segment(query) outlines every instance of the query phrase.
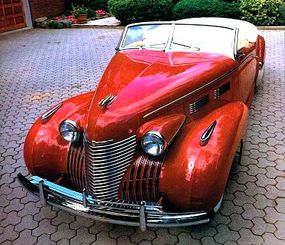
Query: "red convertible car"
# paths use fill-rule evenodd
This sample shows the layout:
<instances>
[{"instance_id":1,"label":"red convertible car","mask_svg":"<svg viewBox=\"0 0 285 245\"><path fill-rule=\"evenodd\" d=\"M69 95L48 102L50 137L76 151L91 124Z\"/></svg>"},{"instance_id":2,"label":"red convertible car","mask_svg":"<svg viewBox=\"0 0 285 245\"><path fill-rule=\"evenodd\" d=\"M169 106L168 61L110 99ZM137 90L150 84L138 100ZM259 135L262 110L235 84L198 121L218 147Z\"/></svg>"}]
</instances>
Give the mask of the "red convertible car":
<instances>
[{"instance_id":1,"label":"red convertible car","mask_svg":"<svg viewBox=\"0 0 285 245\"><path fill-rule=\"evenodd\" d=\"M42 204L49 204L71 212L98 220L118 224L138 226L143 230L149 227L168 227L193 225L209 222L211 218L219 209L233 160L238 150L241 156L242 143L245 137L248 112L255 90L263 75L265 54L265 42L263 37L259 35L255 26L245 21L219 18L196 18L177 21L140 23L127 26L122 35L116 53L107 67L96 90L66 100L48 110L34 123L27 136L24 148L24 157L30 176L18 175L19 182L31 192L39 197Z\"/></svg>"}]
</instances>

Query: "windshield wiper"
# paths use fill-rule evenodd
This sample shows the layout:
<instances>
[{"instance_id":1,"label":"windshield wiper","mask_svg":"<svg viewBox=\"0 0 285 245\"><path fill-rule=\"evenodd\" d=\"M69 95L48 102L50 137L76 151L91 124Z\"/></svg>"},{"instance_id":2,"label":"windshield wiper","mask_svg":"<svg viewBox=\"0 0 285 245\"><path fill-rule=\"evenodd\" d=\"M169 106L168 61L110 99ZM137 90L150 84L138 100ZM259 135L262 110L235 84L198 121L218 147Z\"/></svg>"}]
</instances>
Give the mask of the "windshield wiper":
<instances>
[{"instance_id":1,"label":"windshield wiper","mask_svg":"<svg viewBox=\"0 0 285 245\"><path fill-rule=\"evenodd\" d=\"M144 47L142 47L147 49L148 48L155 48L155 47L160 45L164 45L165 46L161 49L155 49L158 50L165 51L166 47L165 48L166 43L156 43L154 44L144 45Z\"/></svg>"},{"instance_id":2,"label":"windshield wiper","mask_svg":"<svg viewBox=\"0 0 285 245\"><path fill-rule=\"evenodd\" d=\"M153 47L161 45L166 45L166 43L154 43L156 44L152 44L145 46L148 47Z\"/></svg>"},{"instance_id":3,"label":"windshield wiper","mask_svg":"<svg viewBox=\"0 0 285 245\"><path fill-rule=\"evenodd\" d=\"M121 49L121 50L132 49L136 49L143 50L141 49L154 48L155 46L162 45L166 45L166 43L155 43L157 44L153 44L147 45L143 44L135 46L126 47ZM165 51L165 47L162 48L164 49L156 49L159 50Z\"/></svg>"},{"instance_id":4,"label":"windshield wiper","mask_svg":"<svg viewBox=\"0 0 285 245\"><path fill-rule=\"evenodd\" d=\"M185 47L192 49L194 49L196 51L200 51L200 48L198 47L188 45L176 42L172 42L172 44L174 44Z\"/></svg>"}]
</instances>

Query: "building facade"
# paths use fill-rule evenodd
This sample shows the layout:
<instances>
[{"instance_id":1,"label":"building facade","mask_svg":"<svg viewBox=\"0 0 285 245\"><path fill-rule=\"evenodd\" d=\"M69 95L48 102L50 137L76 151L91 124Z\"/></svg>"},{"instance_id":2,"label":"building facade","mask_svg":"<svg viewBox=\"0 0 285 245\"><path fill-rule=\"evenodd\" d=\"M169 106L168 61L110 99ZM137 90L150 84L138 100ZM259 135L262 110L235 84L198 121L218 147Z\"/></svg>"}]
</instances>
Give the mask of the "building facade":
<instances>
[{"instance_id":1,"label":"building facade","mask_svg":"<svg viewBox=\"0 0 285 245\"><path fill-rule=\"evenodd\" d=\"M26 27L32 27L35 19L40 17L47 16L53 16L61 14L65 9L65 0L0 0L0 33L14 30Z\"/></svg>"}]
</instances>

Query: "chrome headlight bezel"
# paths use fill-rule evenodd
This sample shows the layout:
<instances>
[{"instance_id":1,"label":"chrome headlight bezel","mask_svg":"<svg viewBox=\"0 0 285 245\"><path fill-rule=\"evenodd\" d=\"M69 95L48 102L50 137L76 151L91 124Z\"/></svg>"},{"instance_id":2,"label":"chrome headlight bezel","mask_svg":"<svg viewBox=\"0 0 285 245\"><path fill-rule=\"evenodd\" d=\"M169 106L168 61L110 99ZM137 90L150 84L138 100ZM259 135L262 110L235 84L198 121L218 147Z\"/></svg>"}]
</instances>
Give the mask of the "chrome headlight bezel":
<instances>
[{"instance_id":1,"label":"chrome headlight bezel","mask_svg":"<svg viewBox=\"0 0 285 245\"><path fill-rule=\"evenodd\" d=\"M158 157L156 156L160 156L164 153L167 146L167 144L163 136L157 131L149 131L142 137L141 142L141 146L145 153L146 153L151 156ZM151 143L152 145L156 148L151 147ZM151 141L153 142L150 142Z\"/></svg>"},{"instance_id":2,"label":"chrome headlight bezel","mask_svg":"<svg viewBox=\"0 0 285 245\"><path fill-rule=\"evenodd\" d=\"M60 134L64 140L65 140L72 143L78 141L78 140L80 137L80 132L79 132L77 124L74 121L70 120L65 120L61 122L59 126L59 130Z\"/></svg>"}]
</instances>

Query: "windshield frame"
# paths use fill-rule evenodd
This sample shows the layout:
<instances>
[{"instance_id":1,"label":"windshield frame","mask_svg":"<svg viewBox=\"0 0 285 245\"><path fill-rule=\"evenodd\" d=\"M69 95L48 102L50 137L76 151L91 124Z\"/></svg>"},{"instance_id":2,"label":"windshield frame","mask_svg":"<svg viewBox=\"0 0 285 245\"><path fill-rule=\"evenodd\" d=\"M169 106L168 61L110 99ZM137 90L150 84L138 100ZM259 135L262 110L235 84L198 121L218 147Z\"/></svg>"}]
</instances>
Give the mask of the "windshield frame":
<instances>
[{"instance_id":1,"label":"windshield frame","mask_svg":"<svg viewBox=\"0 0 285 245\"><path fill-rule=\"evenodd\" d=\"M129 48L123 47L127 32L130 27L148 25L170 25L171 30L170 31L169 37L164 49L150 49L153 50L168 52L176 52L175 50L171 50L170 48L172 44L175 27L177 25L199 26L204 26L221 28L228 29L233 31L233 37L234 41L233 46L233 57L235 57L237 53L237 44L238 30L237 28L225 26L215 25L192 23L182 23L174 21L161 21L157 22L144 22L127 25L122 34L117 47L116 48L117 51L131 50L135 50L135 49L139 50L143 49L147 49L149 48L133 47L127 47Z\"/></svg>"}]
</instances>

